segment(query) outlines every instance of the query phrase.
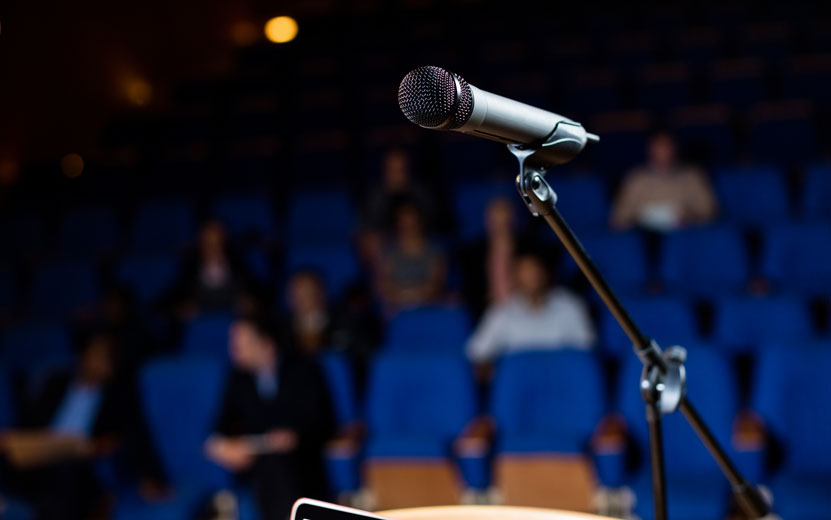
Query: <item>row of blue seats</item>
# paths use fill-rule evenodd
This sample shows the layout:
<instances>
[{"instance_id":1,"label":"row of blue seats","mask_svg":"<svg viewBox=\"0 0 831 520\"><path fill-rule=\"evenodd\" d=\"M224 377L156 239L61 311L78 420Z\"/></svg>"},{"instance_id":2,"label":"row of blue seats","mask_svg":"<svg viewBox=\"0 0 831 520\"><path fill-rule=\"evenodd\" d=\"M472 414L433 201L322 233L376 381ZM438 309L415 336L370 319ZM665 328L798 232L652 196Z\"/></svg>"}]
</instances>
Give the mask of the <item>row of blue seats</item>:
<instances>
[{"instance_id":1,"label":"row of blue seats","mask_svg":"<svg viewBox=\"0 0 831 520\"><path fill-rule=\"evenodd\" d=\"M791 208L788 184L783 173L772 165L755 165L716 169L713 177L725 220L742 225L758 225L778 222L797 215L803 218L831 218L831 211L825 202L831 195L831 165L816 164L807 168L797 207ZM287 242L291 244L348 239L356 222L354 204L344 191L297 192L290 200L287 212ZM194 240L196 216L192 204L181 200L147 202L138 208L132 223L131 250L142 255L173 251ZM116 247L120 242L119 213L107 208L85 208L71 211L61 220L58 249L67 255L87 255ZM611 190L602 176L587 173L580 175L559 175L555 172L551 182L558 193L561 212L574 223L603 228L608 220ZM268 198L261 195L226 196L215 204L211 213L224 222L233 236L255 233L263 237L278 233L280 216ZM497 196L518 199L509 180L500 181L469 181L458 186L454 193L454 207L459 225L459 235L464 240L474 238L483 232L482 212L489 200ZM5 255L43 250L45 221L26 213L4 218L0 235L9 246ZM496 149L462 145L454 148L459 156ZM320 218L322 207L329 218Z\"/></svg>"},{"instance_id":2,"label":"row of blue seats","mask_svg":"<svg viewBox=\"0 0 831 520\"><path fill-rule=\"evenodd\" d=\"M644 293L648 286L660 281L660 289L667 294L707 298L747 294L753 281L769 284L764 290L826 298L831 292L831 276L827 267L831 264L831 223L816 221L805 223L792 222L772 226L763 232L761 254L757 260L750 253L744 235L734 227L719 226L691 229L666 235L662 241L659 265L654 275L650 270L643 236L635 232L618 234L600 233L582 233L584 244L605 276L619 292L636 295ZM42 319L62 318L98 299L100 285L96 269L91 263L75 260L54 262L37 270L27 296L21 304L13 268L0 266L0 310L27 309L24 315ZM323 274L331 294L336 296L360 276L360 267L350 242L301 244L287 251L283 273L287 274L301 267L314 266ZM140 304L152 304L170 287L180 269L177 255L129 256L115 265L114 279L133 288ZM260 249L250 249L247 259L253 273L264 283L272 283L274 273L269 260ZM561 269L561 277L568 280L577 274L576 265L568 258Z\"/></svg>"},{"instance_id":3,"label":"row of blue seats","mask_svg":"<svg viewBox=\"0 0 831 520\"><path fill-rule=\"evenodd\" d=\"M484 408L494 419L497 431L493 446L485 457L458 458L451 446L480 411L470 368L459 356L390 351L377 357L373 364L365 408L358 405L350 386L348 364L334 355L323 361L341 425L364 417L369 433L364 447L356 457L329 456L328 465L334 492L356 491L361 484L360 469L363 461L404 460L414 461L455 460L465 484L482 490L490 484L489 467L492 458L552 453L591 453L602 484L609 486L629 485L637 492L637 513L643 518L651 518L647 433L637 382L641 367L636 357L629 356L623 366L615 403L606 403L603 373L596 358L585 352L563 351L518 353L504 358L497 367L489 402ZM752 479L761 479L773 489L776 510L786 518L805 519L820 518L831 504L825 490L831 482L831 458L823 443L831 431L823 376L831 367L831 346L794 343L765 352L760 360L752 407L764 421L769 436L786 447L784 462L774 472L763 464L764 452L734 445L731 434L740 407L733 373L724 357L702 346L690 349L688 393L714 433ZM193 356L158 360L145 367L140 378L143 406L159 456L176 492L175 499L162 504L147 504L130 492L123 491L116 518L181 518L207 490L230 485L228 475L203 458L202 443L210 432L219 403L225 368L210 357ZM672 517L697 520L723 518L729 503L729 489L716 466L679 414L665 418L664 429L670 504ZM604 414L617 410L626 421L628 436L639 453L614 452L592 453L591 440ZM634 466L623 463L628 455L639 461Z\"/></svg>"}]
</instances>

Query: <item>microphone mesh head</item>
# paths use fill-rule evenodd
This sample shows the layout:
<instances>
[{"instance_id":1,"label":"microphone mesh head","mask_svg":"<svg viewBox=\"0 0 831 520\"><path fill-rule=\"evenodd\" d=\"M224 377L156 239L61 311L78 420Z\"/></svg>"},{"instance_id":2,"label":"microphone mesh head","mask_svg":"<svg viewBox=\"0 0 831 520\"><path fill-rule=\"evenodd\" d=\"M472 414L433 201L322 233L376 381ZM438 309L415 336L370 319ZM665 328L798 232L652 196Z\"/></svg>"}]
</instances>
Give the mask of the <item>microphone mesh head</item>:
<instances>
[{"instance_id":1,"label":"microphone mesh head","mask_svg":"<svg viewBox=\"0 0 831 520\"><path fill-rule=\"evenodd\" d=\"M425 66L413 70L405 76L400 85L398 93L399 105L404 115L412 122L422 127L435 128L441 126L441 130L450 130L458 128L465 124L472 114L473 106L473 99L470 87L464 79L444 69L433 66ZM458 81L461 92L457 92L456 81Z\"/></svg>"}]
</instances>

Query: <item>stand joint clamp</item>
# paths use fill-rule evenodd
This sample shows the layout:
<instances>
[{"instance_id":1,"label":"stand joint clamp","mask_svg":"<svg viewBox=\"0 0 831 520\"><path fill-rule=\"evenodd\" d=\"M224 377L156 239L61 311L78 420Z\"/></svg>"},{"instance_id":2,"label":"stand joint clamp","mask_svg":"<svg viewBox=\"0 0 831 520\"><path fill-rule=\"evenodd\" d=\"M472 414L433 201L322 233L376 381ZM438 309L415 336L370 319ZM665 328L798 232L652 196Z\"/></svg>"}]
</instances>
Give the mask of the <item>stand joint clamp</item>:
<instances>
[{"instance_id":1,"label":"stand joint clamp","mask_svg":"<svg viewBox=\"0 0 831 520\"><path fill-rule=\"evenodd\" d=\"M684 364L686 360L686 350L679 346L671 346L663 353L664 367L654 363L645 364L641 375L640 388L643 400L649 404L656 404L662 414L669 414L674 412L680 404L686 393L686 376ZM658 349L657 343L653 340L651 348Z\"/></svg>"}]
</instances>

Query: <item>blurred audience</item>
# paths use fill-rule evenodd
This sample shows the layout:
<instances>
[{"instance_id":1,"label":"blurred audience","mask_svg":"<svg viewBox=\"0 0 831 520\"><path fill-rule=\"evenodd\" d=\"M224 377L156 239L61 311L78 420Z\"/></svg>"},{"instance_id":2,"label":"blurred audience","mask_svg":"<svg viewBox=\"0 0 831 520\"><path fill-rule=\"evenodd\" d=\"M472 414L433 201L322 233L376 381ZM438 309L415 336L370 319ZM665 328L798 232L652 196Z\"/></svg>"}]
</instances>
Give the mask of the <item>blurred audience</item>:
<instances>
[{"instance_id":1,"label":"blurred audience","mask_svg":"<svg viewBox=\"0 0 831 520\"><path fill-rule=\"evenodd\" d=\"M254 305L249 274L244 262L230 246L224 226L217 220L210 220L201 228L196 249L185 261L177 283L177 296L179 315L185 317L190 317L197 313L224 310L250 311Z\"/></svg>"},{"instance_id":2,"label":"blurred audience","mask_svg":"<svg viewBox=\"0 0 831 520\"><path fill-rule=\"evenodd\" d=\"M716 219L718 209L715 195L706 175L701 169L678 162L676 142L671 134L661 131L650 136L647 148L647 163L630 171L624 179L614 204L611 216L611 226L616 229L625 229L637 226L654 231L669 231L683 227L705 224Z\"/></svg>"},{"instance_id":3,"label":"blurred audience","mask_svg":"<svg viewBox=\"0 0 831 520\"><path fill-rule=\"evenodd\" d=\"M467 345L467 355L474 363L485 364L493 361L505 353L529 349L592 348L596 337L586 303L578 296L565 288L553 286L545 261L540 254L532 252L520 252L514 260L513 293L503 302L494 304L489 307Z\"/></svg>"},{"instance_id":4,"label":"blurred audience","mask_svg":"<svg viewBox=\"0 0 831 520\"><path fill-rule=\"evenodd\" d=\"M382 231L388 227L388 223L393 216L397 205L402 200L410 200L415 202L422 210L427 221L431 222L435 215L434 197L427 189L412 178L412 171L410 158L405 150L401 148L393 148L386 153L383 160L381 183L369 195L365 203L364 228L376 231Z\"/></svg>"},{"instance_id":5,"label":"blurred audience","mask_svg":"<svg viewBox=\"0 0 831 520\"><path fill-rule=\"evenodd\" d=\"M328 492L323 460L324 445L334 434L335 426L328 390L318 365L303 356L295 355L278 345L276 332L270 323L260 318L247 317L237 320L232 327L229 347L234 369L225 390L224 401L214 435L206 442L206 453L217 463L238 474L240 480L253 486L262 520L283 520L288 516L292 503L299 497L327 498Z\"/></svg>"},{"instance_id":6,"label":"blurred audience","mask_svg":"<svg viewBox=\"0 0 831 520\"><path fill-rule=\"evenodd\" d=\"M499 304L508 300L513 292L513 259L516 251L521 249L525 238L517 232L516 217L513 204L506 198L495 198L489 202L484 215L486 233L485 237L462 248L458 255L462 285L462 294L468 307L477 320L488 306Z\"/></svg>"},{"instance_id":7,"label":"blurred audience","mask_svg":"<svg viewBox=\"0 0 831 520\"><path fill-rule=\"evenodd\" d=\"M137 405L127 397L128 393L116 377L117 351L114 337L109 333L95 332L81 343L75 370L56 373L41 384L40 389L24 411L23 429L6 433L2 439L2 449L18 472L10 483L13 492L30 500L35 507L37 519L85 519L104 516L108 507L105 491L96 471L96 460L113 454L130 428Z\"/></svg>"},{"instance_id":8,"label":"blurred audience","mask_svg":"<svg viewBox=\"0 0 831 520\"><path fill-rule=\"evenodd\" d=\"M382 253L378 276L379 286L387 311L392 312L402 308L423 305L434 302L442 296L445 287L446 263L443 255L427 234L426 225L421 208L413 201L405 200L397 206L394 215L394 235L391 242Z\"/></svg>"}]
</instances>

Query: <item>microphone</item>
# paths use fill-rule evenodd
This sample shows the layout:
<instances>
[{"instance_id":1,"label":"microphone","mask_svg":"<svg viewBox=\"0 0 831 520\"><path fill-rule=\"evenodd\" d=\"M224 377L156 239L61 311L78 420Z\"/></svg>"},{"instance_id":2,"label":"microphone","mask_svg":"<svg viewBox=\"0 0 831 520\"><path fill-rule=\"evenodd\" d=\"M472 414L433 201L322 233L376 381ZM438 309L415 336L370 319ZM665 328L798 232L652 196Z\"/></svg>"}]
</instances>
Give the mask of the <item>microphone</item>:
<instances>
[{"instance_id":1,"label":"microphone","mask_svg":"<svg viewBox=\"0 0 831 520\"><path fill-rule=\"evenodd\" d=\"M598 142L598 136L586 132L582 125L566 117L479 89L468 83L456 74L436 66L424 66L413 70L404 77L399 87L398 100L401 111L410 121L424 128L440 130L453 130L483 137L525 149L536 149L535 159L540 165L548 166L569 161L583 149L588 141Z\"/></svg>"}]
</instances>

